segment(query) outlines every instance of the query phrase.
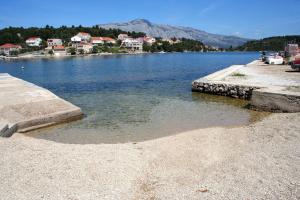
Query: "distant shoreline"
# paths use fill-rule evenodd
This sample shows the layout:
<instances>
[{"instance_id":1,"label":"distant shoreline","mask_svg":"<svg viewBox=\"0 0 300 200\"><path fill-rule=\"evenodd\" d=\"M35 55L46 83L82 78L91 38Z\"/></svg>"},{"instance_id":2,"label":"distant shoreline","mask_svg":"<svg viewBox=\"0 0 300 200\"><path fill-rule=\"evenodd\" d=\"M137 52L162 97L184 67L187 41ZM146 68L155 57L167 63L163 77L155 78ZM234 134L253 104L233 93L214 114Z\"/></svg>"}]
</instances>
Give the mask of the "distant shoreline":
<instances>
[{"instance_id":1,"label":"distant shoreline","mask_svg":"<svg viewBox=\"0 0 300 200\"><path fill-rule=\"evenodd\" d=\"M18 56L14 57L0 56L0 60L23 60L36 59L40 58L45 59L55 59L64 58L81 57L97 56L101 56L118 55L131 55L148 54L152 54L148 52L143 52L141 53L102 53L92 54L74 55L62 55L58 56L42 55L36 55Z\"/></svg>"},{"instance_id":2,"label":"distant shoreline","mask_svg":"<svg viewBox=\"0 0 300 200\"><path fill-rule=\"evenodd\" d=\"M215 52L220 53L237 52L241 53L246 52L257 52L255 51L224 51L226 52L218 51L214 51L200 52L196 52L190 51L192 52L166 52L162 53L158 52L148 52L130 53L100 53L92 54L74 55L62 55L58 56L44 55L36 55L18 56L14 57L0 56L0 60L20 60L39 59L56 59L65 58L82 57L101 56L106 56L125 55L137 55L156 54L160 54L179 53L211 53Z\"/></svg>"}]
</instances>

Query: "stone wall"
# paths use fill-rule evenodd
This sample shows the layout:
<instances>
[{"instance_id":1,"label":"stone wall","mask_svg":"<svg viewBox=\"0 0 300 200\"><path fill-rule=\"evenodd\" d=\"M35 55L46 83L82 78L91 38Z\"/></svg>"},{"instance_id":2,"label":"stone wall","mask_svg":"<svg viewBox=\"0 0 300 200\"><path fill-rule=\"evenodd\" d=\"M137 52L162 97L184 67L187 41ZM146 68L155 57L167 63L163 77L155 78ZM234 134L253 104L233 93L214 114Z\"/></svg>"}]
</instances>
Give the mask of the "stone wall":
<instances>
[{"instance_id":1,"label":"stone wall","mask_svg":"<svg viewBox=\"0 0 300 200\"><path fill-rule=\"evenodd\" d=\"M230 97L243 99L250 100L250 99L252 95L252 91L259 88L255 87L238 85L233 85L220 83L202 82L194 81L192 84L192 91L196 92L200 92Z\"/></svg>"}]
</instances>

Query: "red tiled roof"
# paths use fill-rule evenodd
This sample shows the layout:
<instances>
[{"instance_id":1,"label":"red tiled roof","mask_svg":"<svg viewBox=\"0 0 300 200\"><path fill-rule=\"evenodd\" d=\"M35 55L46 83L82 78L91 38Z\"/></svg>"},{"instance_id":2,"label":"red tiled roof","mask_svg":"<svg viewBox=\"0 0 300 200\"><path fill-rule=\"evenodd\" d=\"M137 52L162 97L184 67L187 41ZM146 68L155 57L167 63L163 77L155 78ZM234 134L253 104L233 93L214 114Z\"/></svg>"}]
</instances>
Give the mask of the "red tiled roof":
<instances>
[{"instance_id":1,"label":"red tiled roof","mask_svg":"<svg viewBox=\"0 0 300 200\"><path fill-rule=\"evenodd\" d=\"M91 40L103 40L103 38L101 37L91 37Z\"/></svg>"},{"instance_id":2,"label":"red tiled roof","mask_svg":"<svg viewBox=\"0 0 300 200\"><path fill-rule=\"evenodd\" d=\"M86 46L93 46L93 44L84 42L81 42L77 45L81 47Z\"/></svg>"},{"instance_id":3,"label":"red tiled roof","mask_svg":"<svg viewBox=\"0 0 300 200\"><path fill-rule=\"evenodd\" d=\"M20 47L22 46L13 44L7 43L2 45L1 44L0 48L22 48Z\"/></svg>"},{"instance_id":4,"label":"red tiled roof","mask_svg":"<svg viewBox=\"0 0 300 200\"><path fill-rule=\"evenodd\" d=\"M102 40L105 41L116 41L112 38L108 37L102 37Z\"/></svg>"},{"instance_id":5,"label":"red tiled roof","mask_svg":"<svg viewBox=\"0 0 300 200\"><path fill-rule=\"evenodd\" d=\"M64 49L66 48L62 45L57 45L59 46L55 46L54 49Z\"/></svg>"}]
</instances>

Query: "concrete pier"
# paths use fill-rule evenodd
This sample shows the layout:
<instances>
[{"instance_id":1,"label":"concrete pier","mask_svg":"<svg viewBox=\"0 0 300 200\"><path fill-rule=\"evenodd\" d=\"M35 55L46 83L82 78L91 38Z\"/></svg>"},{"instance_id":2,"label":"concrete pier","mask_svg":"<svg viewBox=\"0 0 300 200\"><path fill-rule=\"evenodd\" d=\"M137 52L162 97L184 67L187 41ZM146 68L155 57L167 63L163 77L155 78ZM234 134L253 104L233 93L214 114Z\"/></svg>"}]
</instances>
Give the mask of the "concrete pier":
<instances>
[{"instance_id":1,"label":"concrete pier","mask_svg":"<svg viewBox=\"0 0 300 200\"><path fill-rule=\"evenodd\" d=\"M245 65L235 65L209 75L194 81L192 84L192 91L197 92L201 92L250 100L250 104L252 108L262 110L276 112L300 112L300 72L291 69L291 67L286 65L267 65L258 60Z\"/></svg>"},{"instance_id":2,"label":"concrete pier","mask_svg":"<svg viewBox=\"0 0 300 200\"><path fill-rule=\"evenodd\" d=\"M9 137L15 132L24 132L43 127L78 119L82 118L83 114L80 108L60 98L46 89L37 86L33 84L6 74L0 74L0 136Z\"/></svg>"}]
</instances>

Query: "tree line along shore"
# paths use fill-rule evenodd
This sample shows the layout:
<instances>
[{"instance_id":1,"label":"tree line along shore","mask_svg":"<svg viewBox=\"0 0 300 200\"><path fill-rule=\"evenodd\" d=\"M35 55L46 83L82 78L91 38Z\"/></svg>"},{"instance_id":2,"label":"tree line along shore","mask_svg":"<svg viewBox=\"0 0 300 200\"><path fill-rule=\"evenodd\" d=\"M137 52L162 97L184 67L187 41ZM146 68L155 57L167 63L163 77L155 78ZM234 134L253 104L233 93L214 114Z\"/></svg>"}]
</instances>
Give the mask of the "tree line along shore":
<instances>
[{"instance_id":1,"label":"tree line along shore","mask_svg":"<svg viewBox=\"0 0 300 200\"><path fill-rule=\"evenodd\" d=\"M182 38L155 38L148 36L144 33L138 32L128 32L117 29L104 29L97 26L90 27L76 26L78 27L72 26L71 27L63 26L56 28L47 25L43 28L37 28L33 27L29 28L17 27L10 27L0 30L0 54L3 56L18 56L33 53L37 53L41 55L70 55L85 54L108 53L126 53L149 52L173 52L196 51L214 51L218 49L203 44L202 42L194 40Z\"/></svg>"},{"instance_id":2,"label":"tree line along shore","mask_svg":"<svg viewBox=\"0 0 300 200\"><path fill-rule=\"evenodd\" d=\"M266 38L258 40L249 41L242 45L236 48L234 48L234 50L241 51L282 51L282 50L288 43L292 43L297 44L300 46L300 35L291 35L289 36L279 36Z\"/></svg>"}]
</instances>

